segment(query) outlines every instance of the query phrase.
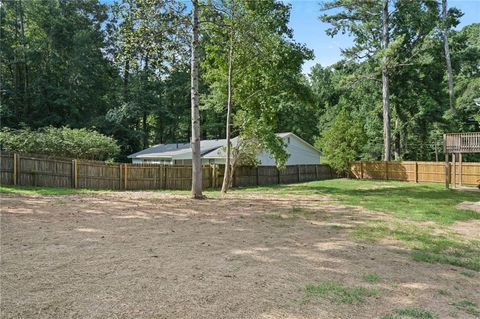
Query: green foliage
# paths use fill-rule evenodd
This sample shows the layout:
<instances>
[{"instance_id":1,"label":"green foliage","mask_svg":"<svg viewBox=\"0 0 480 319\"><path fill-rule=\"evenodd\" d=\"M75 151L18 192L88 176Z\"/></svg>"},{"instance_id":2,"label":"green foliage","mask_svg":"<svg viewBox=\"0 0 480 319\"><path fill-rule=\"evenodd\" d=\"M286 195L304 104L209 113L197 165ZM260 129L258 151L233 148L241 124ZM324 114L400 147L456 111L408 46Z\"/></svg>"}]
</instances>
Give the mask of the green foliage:
<instances>
[{"instance_id":1,"label":"green foliage","mask_svg":"<svg viewBox=\"0 0 480 319\"><path fill-rule=\"evenodd\" d=\"M83 159L98 160L105 160L114 158L120 151L119 147L114 139L92 130L82 129L73 129L66 127L60 128L48 127L34 131L29 129L18 129L16 130L5 128L0 131L0 143L3 150L10 152L14 152L36 154Z\"/></svg>"},{"instance_id":2,"label":"green foliage","mask_svg":"<svg viewBox=\"0 0 480 319\"><path fill-rule=\"evenodd\" d=\"M308 284L305 288L306 293L310 295L315 295L327 300L331 302L340 303L355 304L359 304L364 303L366 297L378 297L379 293L378 289L371 289L363 287L350 287L346 286L341 283L337 282L325 282L317 285L313 284Z\"/></svg>"},{"instance_id":3,"label":"green foliage","mask_svg":"<svg viewBox=\"0 0 480 319\"><path fill-rule=\"evenodd\" d=\"M206 8L204 14L209 26L204 41L205 59L203 64L204 78L209 86L205 96L203 108L223 113L227 102L227 81L229 55L232 62L232 100L234 116L234 131L247 139L256 139L265 150L269 151L280 167L284 165L287 159L283 143L275 134L282 128L289 129L304 127L305 111L304 105L310 105L305 97L309 95L309 89L304 77L300 75L302 62L313 57L312 52L294 41L288 25L290 6L278 1L270 0L255 2L244 0L218 0L210 3ZM292 113L300 116L296 120L291 117ZM286 116L289 120L282 122L282 116ZM281 123L291 123L291 126L282 126Z\"/></svg>"},{"instance_id":4,"label":"green foliage","mask_svg":"<svg viewBox=\"0 0 480 319\"><path fill-rule=\"evenodd\" d=\"M449 107L443 40L440 30L443 26L440 17L439 2L425 0L409 2L407 6L399 1L390 1L389 34L390 44L386 50L382 49L381 40L382 25L381 10L382 1L370 2L343 0L322 1L322 13L321 20L330 24L327 34L333 36L343 32L352 35L354 45L344 51L344 60L328 68L314 66L310 76L311 88L320 111L319 129L320 134L331 126L339 111L345 109L363 126L367 137L365 148L361 156L366 159L381 159L383 142L381 79L381 68L386 57L390 81L392 141L396 159L425 160L441 159L442 145L442 134L448 132L478 131L480 127L477 120L479 109L475 102L478 97L478 88L480 49L480 24L466 25L462 30L450 32L450 45L454 74L457 110L453 115ZM452 27L458 25L462 13L452 6L448 11L447 24ZM478 160L478 156L469 155L468 160Z\"/></svg>"},{"instance_id":5,"label":"green foliage","mask_svg":"<svg viewBox=\"0 0 480 319\"><path fill-rule=\"evenodd\" d=\"M342 111L337 115L330 128L323 132L323 134L317 145L321 148L324 160L338 173L346 173L349 169L349 163L359 158L360 155L366 141L366 137L363 129L359 122L351 117L346 111Z\"/></svg>"},{"instance_id":6,"label":"green foliage","mask_svg":"<svg viewBox=\"0 0 480 319\"><path fill-rule=\"evenodd\" d=\"M302 64L313 57L312 51L294 40L292 30L288 27L291 7L283 1L203 0L202 5L202 64L200 87L203 102L201 114L202 138L225 138L226 80L228 41L234 28L233 41L234 117L233 134L257 138L276 158L280 166L287 159L282 143L273 133L290 130L310 142L324 136L343 109L365 132L364 148L355 152L354 158L379 159L383 151L380 72L383 57L388 57L391 95L392 131L396 151L400 159L431 160L440 156L443 132L480 131L479 94L480 24L475 23L449 33L455 87L457 111L451 114L449 108L438 1L391 1L390 34L391 44L387 50L382 50L380 41L381 1L323 0L322 20L330 24L329 36L344 32L352 34L354 45L344 51L345 59L327 68L313 67L308 78L301 73ZM183 1L157 0L78 1L32 0L28 1L4 1L0 7L0 76L2 80L0 114L3 126L12 128L71 127L92 129L115 138L120 146L119 160L127 155L156 143L188 142L190 137L189 8ZM452 6L446 19L449 27L457 26L463 13ZM467 155L466 160L478 160L480 155Z\"/></svg>"}]
</instances>

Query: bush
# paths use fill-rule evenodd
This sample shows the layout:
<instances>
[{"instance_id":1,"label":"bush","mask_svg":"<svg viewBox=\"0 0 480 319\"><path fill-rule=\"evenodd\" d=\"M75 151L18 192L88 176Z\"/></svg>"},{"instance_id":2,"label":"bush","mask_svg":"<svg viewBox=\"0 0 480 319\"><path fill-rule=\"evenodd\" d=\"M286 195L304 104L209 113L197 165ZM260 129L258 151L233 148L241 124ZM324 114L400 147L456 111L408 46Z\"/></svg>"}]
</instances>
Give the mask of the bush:
<instances>
[{"instance_id":1,"label":"bush","mask_svg":"<svg viewBox=\"0 0 480 319\"><path fill-rule=\"evenodd\" d=\"M79 129L46 127L36 131L28 129L20 129L16 130L5 128L0 131L0 143L2 150L9 152L40 154L51 156L68 157L81 159L98 160L104 160L111 159L119 153L120 149L116 141L112 138L101 134L95 131L83 128Z\"/></svg>"},{"instance_id":2,"label":"bush","mask_svg":"<svg viewBox=\"0 0 480 319\"><path fill-rule=\"evenodd\" d=\"M359 158L361 152L366 141L366 135L361 124L350 116L351 115L345 111L341 111L336 117L331 127L323 132L323 136L317 141L317 145L323 150L323 159L338 173L345 173L349 171L349 163Z\"/></svg>"}]
</instances>

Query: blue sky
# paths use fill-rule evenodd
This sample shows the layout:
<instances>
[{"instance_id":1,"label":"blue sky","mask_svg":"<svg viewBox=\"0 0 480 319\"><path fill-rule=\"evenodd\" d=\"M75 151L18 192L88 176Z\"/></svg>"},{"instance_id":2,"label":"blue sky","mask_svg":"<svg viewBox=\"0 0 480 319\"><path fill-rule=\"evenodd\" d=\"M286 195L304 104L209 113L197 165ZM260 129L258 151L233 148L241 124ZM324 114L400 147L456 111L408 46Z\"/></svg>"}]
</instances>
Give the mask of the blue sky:
<instances>
[{"instance_id":1,"label":"blue sky","mask_svg":"<svg viewBox=\"0 0 480 319\"><path fill-rule=\"evenodd\" d=\"M318 18L320 14L319 0L284 0L292 5L290 25L294 31L295 40L314 50L315 56L314 60L306 62L303 67L303 72L308 74L311 67L317 63L326 66L330 65L341 59L341 48L347 48L352 45L352 40L346 35L338 35L333 38L326 35L325 32L329 25L321 22ZM471 23L480 22L480 0L448 0L449 7L455 6L464 12L459 28Z\"/></svg>"}]
</instances>

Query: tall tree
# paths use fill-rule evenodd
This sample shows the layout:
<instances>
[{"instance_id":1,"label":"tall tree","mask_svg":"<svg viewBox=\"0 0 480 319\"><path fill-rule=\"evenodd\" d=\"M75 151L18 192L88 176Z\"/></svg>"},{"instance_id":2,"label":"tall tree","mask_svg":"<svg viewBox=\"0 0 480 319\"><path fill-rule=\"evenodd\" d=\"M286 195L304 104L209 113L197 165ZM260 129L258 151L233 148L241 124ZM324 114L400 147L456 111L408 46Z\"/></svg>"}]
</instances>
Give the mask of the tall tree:
<instances>
[{"instance_id":1,"label":"tall tree","mask_svg":"<svg viewBox=\"0 0 480 319\"><path fill-rule=\"evenodd\" d=\"M192 0L192 10L191 17L192 21L191 32L191 84L191 127L192 169L192 197L196 199L201 199L204 197L202 193L202 169L201 160L200 137L200 125L199 102L199 35L200 31L199 14L199 5L198 0Z\"/></svg>"},{"instance_id":2,"label":"tall tree","mask_svg":"<svg viewBox=\"0 0 480 319\"><path fill-rule=\"evenodd\" d=\"M443 38L445 58L447 67L448 84L449 96L450 107L453 113L455 110L454 84L452 65L451 62L449 44L448 42L449 24L447 20L447 0L442 0L442 24Z\"/></svg>"},{"instance_id":3,"label":"tall tree","mask_svg":"<svg viewBox=\"0 0 480 319\"><path fill-rule=\"evenodd\" d=\"M205 32L205 46L206 57L203 65L206 81L210 86L206 101L207 106L227 113L226 137L227 137L226 165L222 192L226 193L231 183L231 177L234 170L230 155L232 148L229 142L232 126L239 134L241 140L258 142L276 158L279 166L285 165L286 156L282 141L274 135L280 126L279 121L282 112L288 113L294 101L301 100L306 90L306 84L299 71L304 60L312 56L311 51L293 41L291 31L288 26L290 7L278 1L272 0L257 2L245 0L219 0L210 2L209 11L205 14L210 27Z\"/></svg>"},{"instance_id":4,"label":"tall tree","mask_svg":"<svg viewBox=\"0 0 480 319\"><path fill-rule=\"evenodd\" d=\"M390 112L390 104L389 81L388 60L388 56L384 54L382 65L382 93L383 115L383 120L384 126L383 130L384 144L384 155L383 157L385 161L391 161L391 153L390 149L391 147ZM382 11L382 39L381 46L385 53L388 50L390 38L389 31L389 0L383 0Z\"/></svg>"},{"instance_id":5,"label":"tall tree","mask_svg":"<svg viewBox=\"0 0 480 319\"><path fill-rule=\"evenodd\" d=\"M321 20L329 23L333 26L326 33L334 37L339 31L352 33L355 44L350 48L343 51L344 56L350 61L355 61L363 66L352 74L352 81L357 84L359 80L372 80L381 83L382 99L383 139L383 160L391 160L391 123L393 114L395 123L395 148L396 158L400 158L400 152L402 125L403 102L397 98L393 104L392 97L402 93L399 87L392 88L392 78L397 78L403 67L413 73L414 68L408 68L414 65L418 67L425 64L428 58L424 53L428 50L428 46L438 19L438 3L429 0L411 1L393 1L389 0L373 1L332 0L324 3L321 8L329 13L321 16ZM381 73L381 81L377 80Z\"/></svg>"}]
</instances>

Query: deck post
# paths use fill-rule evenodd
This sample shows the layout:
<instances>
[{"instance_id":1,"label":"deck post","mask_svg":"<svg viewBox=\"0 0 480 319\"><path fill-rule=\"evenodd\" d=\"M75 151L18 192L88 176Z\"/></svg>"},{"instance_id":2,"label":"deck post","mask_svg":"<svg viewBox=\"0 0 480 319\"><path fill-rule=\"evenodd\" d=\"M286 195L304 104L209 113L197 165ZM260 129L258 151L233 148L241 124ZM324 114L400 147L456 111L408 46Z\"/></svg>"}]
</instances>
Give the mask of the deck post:
<instances>
[{"instance_id":1,"label":"deck post","mask_svg":"<svg viewBox=\"0 0 480 319\"><path fill-rule=\"evenodd\" d=\"M453 168L452 177L452 182L453 188L456 188L456 159L457 155L458 154L454 153L452 155L452 164Z\"/></svg>"},{"instance_id":2,"label":"deck post","mask_svg":"<svg viewBox=\"0 0 480 319\"><path fill-rule=\"evenodd\" d=\"M463 168L462 164L463 160L463 154L461 153L459 153L459 161L460 177L459 175L460 179L460 187L463 187Z\"/></svg>"}]
</instances>

